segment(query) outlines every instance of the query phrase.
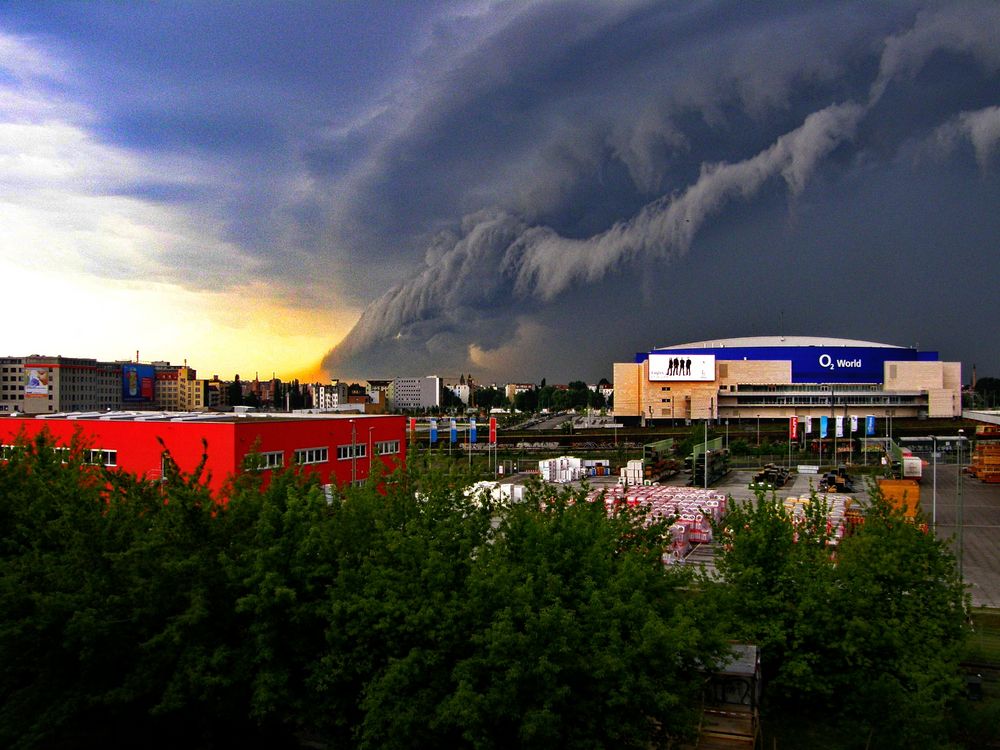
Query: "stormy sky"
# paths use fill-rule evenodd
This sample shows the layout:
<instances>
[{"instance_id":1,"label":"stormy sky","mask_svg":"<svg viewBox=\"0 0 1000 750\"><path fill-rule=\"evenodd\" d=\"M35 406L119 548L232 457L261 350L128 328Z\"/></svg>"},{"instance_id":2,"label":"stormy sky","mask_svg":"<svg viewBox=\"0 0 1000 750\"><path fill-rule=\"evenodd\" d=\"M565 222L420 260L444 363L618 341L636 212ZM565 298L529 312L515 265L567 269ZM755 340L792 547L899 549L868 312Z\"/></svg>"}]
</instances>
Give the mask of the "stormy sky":
<instances>
[{"instance_id":1,"label":"stormy sky","mask_svg":"<svg viewBox=\"0 0 1000 750\"><path fill-rule=\"evenodd\" d=\"M243 368L283 369L279 357L318 361L335 378L471 372L481 381L597 379L639 350L700 339L781 333L867 339L934 350L985 375L1000 376L998 280L1000 233L1000 5L993 3L586 2L6 4L0 9L0 223L0 254L21 278L89 290L81 300L122 299L104 313L124 319L137 309L186 311L180 316L150 314L113 344L124 350L208 341L198 355ZM60 325L40 315L33 334L43 340ZM226 342L240 342L232 361L223 357Z\"/></svg>"}]
</instances>

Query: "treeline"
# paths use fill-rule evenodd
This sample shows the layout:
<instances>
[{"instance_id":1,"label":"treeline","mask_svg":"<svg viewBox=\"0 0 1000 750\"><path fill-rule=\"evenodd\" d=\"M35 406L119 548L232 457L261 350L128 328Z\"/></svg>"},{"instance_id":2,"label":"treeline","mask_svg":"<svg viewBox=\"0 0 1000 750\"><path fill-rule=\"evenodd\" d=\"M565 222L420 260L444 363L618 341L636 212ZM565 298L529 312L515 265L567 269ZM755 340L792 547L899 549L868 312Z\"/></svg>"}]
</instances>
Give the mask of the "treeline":
<instances>
[{"instance_id":1,"label":"treeline","mask_svg":"<svg viewBox=\"0 0 1000 750\"><path fill-rule=\"evenodd\" d=\"M736 637L761 644L771 708L840 719L857 729L858 747L926 747L948 741L953 704L962 686L956 661L964 633L963 595L950 554L932 537L880 506L855 535L842 543L834 566L820 521L794 527L775 500L736 507L728 517L719 567L725 582L700 580L683 567L664 568L660 560L665 528L626 508L609 517L603 505L536 487L525 503L503 508L484 498L467 498L451 477L414 471L331 496L294 472L278 473L264 491L252 471L235 478L221 506L204 489L199 472L186 477L170 467L163 482L146 482L84 464L78 445L66 457L41 440L11 453L0 474L0 744L16 748L135 744L150 746L476 747L669 747L694 732L704 676Z\"/></svg>"},{"instance_id":2,"label":"treeline","mask_svg":"<svg viewBox=\"0 0 1000 750\"><path fill-rule=\"evenodd\" d=\"M147 482L84 465L77 450L68 462L40 441L13 453L0 473L0 747L142 744L156 746L292 746L303 741L334 747L650 747L690 733L696 718L699 664L711 663L723 649L722 633L691 602L686 571L662 571L659 529L626 512L608 519L602 506L541 493L508 510L468 498L444 477L399 475L385 478L383 493L370 486L328 499L321 488L287 471L261 492L250 472L236 480L225 506L217 505L198 479L169 471L164 482Z\"/></svg>"}]
</instances>

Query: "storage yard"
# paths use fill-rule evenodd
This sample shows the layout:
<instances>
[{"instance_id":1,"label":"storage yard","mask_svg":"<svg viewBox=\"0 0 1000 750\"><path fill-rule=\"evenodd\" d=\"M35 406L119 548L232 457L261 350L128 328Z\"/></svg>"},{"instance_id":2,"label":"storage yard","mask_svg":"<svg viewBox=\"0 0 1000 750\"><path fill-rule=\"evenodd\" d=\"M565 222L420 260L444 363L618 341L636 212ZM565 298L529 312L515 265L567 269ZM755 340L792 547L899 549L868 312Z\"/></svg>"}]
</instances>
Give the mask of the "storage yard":
<instances>
[{"instance_id":1,"label":"storage yard","mask_svg":"<svg viewBox=\"0 0 1000 750\"><path fill-rule=\"evenodd\" d=\"M961 547L963 575L969 585L973 606L1000 608L1000 569L997 564L1000 541L1000 484L983 482L965 474L962 483L962 503L957 500L957 467L953 465L937 465L936 494L930 470L926 471L920 486L921 511L931 517L936 504L937 534L943 540L951 539L957 555ZM586 480L595 491L607 490L610 498L643 497L642 504L658 502L664 509L672 502L680 503L686 496L697 501L699 489L685 486L691 477L682 473L660 485L633 487L626 494L619 484L620 476L591 476ZM711 485L703 499L717 501L723 509L727 498L746 500L755 497L751 484L757 472L737 470L729 472L722 480ZM711 541L703 530L708 520L696 518L682 520L685 527L690 520L695 533L688 533L688 562L712 564ZM806 499L813 488L817 488L822 477L792 472L784 487L776 491L780 498ZM867 494L860 485L853 497L856 504L866 500ZM684 546L681 542L671 546L671 555L677 559L676 550ZM957 532L959 516L963 519L961 541ZM828 501L836 502L844 495L826 495ZM683 511L691 515L692 508Z\"/></svg>"}]
</instances>

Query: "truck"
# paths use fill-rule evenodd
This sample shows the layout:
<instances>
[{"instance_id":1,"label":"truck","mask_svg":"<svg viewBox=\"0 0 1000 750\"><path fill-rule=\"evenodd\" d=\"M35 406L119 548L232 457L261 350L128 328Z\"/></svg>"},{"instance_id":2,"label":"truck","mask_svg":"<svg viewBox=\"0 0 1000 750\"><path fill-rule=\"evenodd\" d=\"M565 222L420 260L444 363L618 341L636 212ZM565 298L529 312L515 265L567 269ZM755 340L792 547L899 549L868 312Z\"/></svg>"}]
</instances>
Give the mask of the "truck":
<instances>
[{"instance_id":1,"label":"truck","mask_svg":"<svg viewBox=\"0 0 1000 750\"><path fill-rule=\"evenodd\" d=\"M901 462L901 468L900 473L902 478L907 479L912 479L920 483L922 476L923 462L919 457L903 454Z\"/></svg>"}]
</instances>

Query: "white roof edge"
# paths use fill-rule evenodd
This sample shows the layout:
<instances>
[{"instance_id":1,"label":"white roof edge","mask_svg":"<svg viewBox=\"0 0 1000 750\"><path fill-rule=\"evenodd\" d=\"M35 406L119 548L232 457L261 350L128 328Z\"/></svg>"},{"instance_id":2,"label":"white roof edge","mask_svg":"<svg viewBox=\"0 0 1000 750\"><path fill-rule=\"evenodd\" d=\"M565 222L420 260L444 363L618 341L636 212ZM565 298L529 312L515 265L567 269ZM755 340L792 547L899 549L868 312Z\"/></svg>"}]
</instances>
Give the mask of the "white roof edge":
<instances>
[{"instance_id":1,"label":"white roof edge","mask_svg":"<svg viewBox=\"0 0 1000 750\"><path fill-rule=\"evenodd\" d=\"M708 349L744 347L864 347L904 349L910 347L905 347L877 342L829 337L803 336L751 336L708 340L679 344L663 347L657 347L651 351L679 349L704 348Z\"/></svg>"}]
</instances>

